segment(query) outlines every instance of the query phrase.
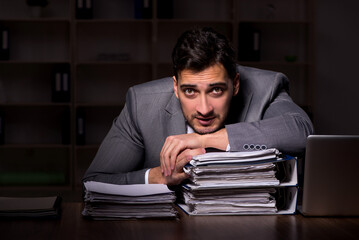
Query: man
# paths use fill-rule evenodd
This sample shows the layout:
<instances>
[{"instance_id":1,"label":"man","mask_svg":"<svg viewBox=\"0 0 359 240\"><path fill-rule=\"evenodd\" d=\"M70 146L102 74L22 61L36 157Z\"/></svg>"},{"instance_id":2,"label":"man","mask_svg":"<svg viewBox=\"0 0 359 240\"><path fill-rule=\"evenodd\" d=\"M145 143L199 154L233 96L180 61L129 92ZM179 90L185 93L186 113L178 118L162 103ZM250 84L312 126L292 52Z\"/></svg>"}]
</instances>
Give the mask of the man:
<instances>
[{"instance_id":1,"label":"man","mask_svg":"<svg viewBox=\"0 0 359 240\"><path fill-rule=\"evenodd\" d=\"M124 108L119 116L115 119L94 160L85 175L84 181L91 180L119 184L152 183L163 183L169 185L177 185L188 177L182 170L184 165L195 155L205 153L208 148L226 151L245 151L269 148L276 148L287 153L298 153L304 150L306 137L313 132L312 124L305 112L296 105L287 94L288 81L284 74L240 66L236 65L234 50L225 37L211 29L204 28L185 32L178 40L172 55L174 74L173 78L166 78L138 85L129 89Z\"/></svg>"}]
</instances>

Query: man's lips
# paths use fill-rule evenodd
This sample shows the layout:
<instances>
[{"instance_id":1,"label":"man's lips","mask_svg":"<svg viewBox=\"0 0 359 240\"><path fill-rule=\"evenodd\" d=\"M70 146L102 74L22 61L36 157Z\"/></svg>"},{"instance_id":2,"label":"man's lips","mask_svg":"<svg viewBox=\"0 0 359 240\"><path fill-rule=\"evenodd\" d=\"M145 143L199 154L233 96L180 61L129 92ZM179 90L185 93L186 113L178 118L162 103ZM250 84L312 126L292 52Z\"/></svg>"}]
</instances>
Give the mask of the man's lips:
<instances>
[{"instance_id":1,"label":"man's lips","mask_svg":"<svg viewBox=\"0 0 359 240\"><path fill-rule=\"evenodd\" d=\"M203 126L208 126L212 125L213 121L214 123L215 117L203 118L199 117L195 118L197 119L199 123Z\"/></svg>"}]
</instances>

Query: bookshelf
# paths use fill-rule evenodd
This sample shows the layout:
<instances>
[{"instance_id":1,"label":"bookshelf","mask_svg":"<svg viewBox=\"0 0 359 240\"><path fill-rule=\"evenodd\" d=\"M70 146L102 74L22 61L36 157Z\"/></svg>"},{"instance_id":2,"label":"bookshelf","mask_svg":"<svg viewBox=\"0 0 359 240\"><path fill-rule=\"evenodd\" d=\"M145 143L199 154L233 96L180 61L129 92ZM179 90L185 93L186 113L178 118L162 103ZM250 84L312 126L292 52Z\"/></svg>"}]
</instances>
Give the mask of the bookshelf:
<instances>
[{"instance_id":1,"label":"bookshelf","mask_svg":"<svg viewBox=\"0 0 359 240\"><path fill-rule=\"evenodd\" d=\"M39 189L81 190L80 180L95 154L99 145L110 127L113 119L119 114L125 102L125 94L130 86L155 79L172 75L171 52L177 38L184 31L195 26L211 26L228 37L232 43L239 54L243 37L241 29L251 29L259 32L259 60L245 59L238 62L244 65L285 72L291 80L291 95L296 102L310 111L312 105L311 90L313 83L314 59L313 18L314 10L310 0L269 1L259 0L254 1L240 0L157 0L141 1L113 0L103 1L93 0L90 11L82 12L82 19L76 16L80 0L51 0L47 6L43 8L40 16L34 16L24 0L14 0L0 6L0 30L8 30L9 58L0 60L0 115L3 126L3 137L0 136L0 157L6 167L0 169L1 173L11 173L24 181L12 182L3 180L0 184L0 189ZM54 100L54 88L58 72L67 74L67 90L69 95L67 100ZM29 184L25 177L37 173L39 181ZM58 181L45 180L45 173L52 173ZM145 3L144 11L134 11L138 3ZM82 135L78 136L80 126Z\"/></svg>"}]
</instances>

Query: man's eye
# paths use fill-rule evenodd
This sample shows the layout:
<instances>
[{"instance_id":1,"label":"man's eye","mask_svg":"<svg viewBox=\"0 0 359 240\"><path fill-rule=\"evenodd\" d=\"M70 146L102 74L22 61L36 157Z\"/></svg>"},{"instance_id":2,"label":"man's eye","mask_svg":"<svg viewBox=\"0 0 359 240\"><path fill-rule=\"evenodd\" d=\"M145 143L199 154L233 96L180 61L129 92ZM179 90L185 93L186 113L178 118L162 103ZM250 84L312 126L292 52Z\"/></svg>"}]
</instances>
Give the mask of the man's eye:
<instances>
[{"instance_id":1,"label":"man's eye","mask_svg":"<svg viewBox=\"0 0 359 240\"><path fill-rule=\"evenodd\" d=\"M222 88L216 87L212 89L212 92L217 95L220 94L222 94L223 90Z\"/></svg>"},{"instance_id":2,"label":"man's eye","mask_svg":"<svg viewBox=\"0 0 359 240\"><path fill-rule=\"evenodd\" d=\"M195 91L192 89L185 89L184 92L185 94L190 96L193 95L194 95Z\"/></svg>"}]
</instances>

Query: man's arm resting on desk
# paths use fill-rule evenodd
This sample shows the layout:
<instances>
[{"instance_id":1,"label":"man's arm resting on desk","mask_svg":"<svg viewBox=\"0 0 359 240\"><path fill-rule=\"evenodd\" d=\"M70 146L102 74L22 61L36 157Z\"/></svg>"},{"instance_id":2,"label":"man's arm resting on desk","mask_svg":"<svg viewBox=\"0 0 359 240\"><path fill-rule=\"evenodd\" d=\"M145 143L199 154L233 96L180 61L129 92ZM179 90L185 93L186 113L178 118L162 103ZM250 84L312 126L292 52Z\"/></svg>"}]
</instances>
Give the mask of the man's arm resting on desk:
<instances>
[{"instance_id":1,"label":"man's arm resting on desk","mask_svg":"<svg viewBox=\"0 0 359 240\"><path fill-rule=\"evenodd\" d=\"M166 177L171 175L176 166L176 162L181 154L184 150L189 150L210 148L214 148L222 150L226 150L228 145L228 141L227 132L225 128L224 128L210 134L205 134L201 135L196 133L185 134L172 136L167 137L160 154L161 167L161 171ZM198 155L203 153L199 152ZM197 155L196 153L192 155Z\"/></svg>"}]
</instances>

